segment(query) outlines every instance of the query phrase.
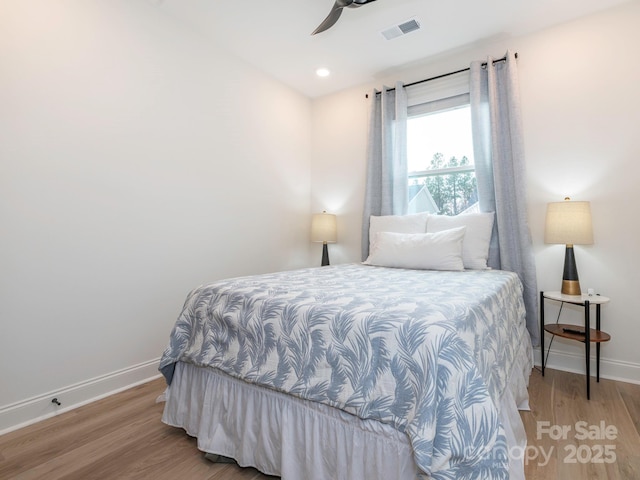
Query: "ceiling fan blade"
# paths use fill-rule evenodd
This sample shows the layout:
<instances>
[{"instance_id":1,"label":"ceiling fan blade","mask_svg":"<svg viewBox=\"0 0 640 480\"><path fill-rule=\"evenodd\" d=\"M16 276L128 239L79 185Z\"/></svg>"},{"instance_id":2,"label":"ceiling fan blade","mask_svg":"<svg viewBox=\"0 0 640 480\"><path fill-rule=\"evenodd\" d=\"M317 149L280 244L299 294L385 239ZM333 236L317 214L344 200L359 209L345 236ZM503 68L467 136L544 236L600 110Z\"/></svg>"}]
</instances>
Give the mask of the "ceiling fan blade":
<instances>
[{"instance_id":1,"label":"ceiling fan blade","mask_svg":"<svg viewBox=\"0 0 640 480\"><path fill-rule=\"evenodd\" d=\"M321 24L313 31L311 35L314 35L322 32L328 29L334 25L338 20L342 14L343 6L339 5L339 0L337 0L329 14Z\"/></svg>"},{"instance_id":2,"label":"ceiling fan blade","mask_svg":"<svg viewBox=\"0 0 640 480\"><path fill-rule=\"evenodd\" d=\"M347 7L352 8L356 8L377 0L335 0L334 4L331 11L325 20L313 31L311 35L323 32L331 27L337 22L340 17L342 13L343 8Z\"/></svg>"}]
</instances>

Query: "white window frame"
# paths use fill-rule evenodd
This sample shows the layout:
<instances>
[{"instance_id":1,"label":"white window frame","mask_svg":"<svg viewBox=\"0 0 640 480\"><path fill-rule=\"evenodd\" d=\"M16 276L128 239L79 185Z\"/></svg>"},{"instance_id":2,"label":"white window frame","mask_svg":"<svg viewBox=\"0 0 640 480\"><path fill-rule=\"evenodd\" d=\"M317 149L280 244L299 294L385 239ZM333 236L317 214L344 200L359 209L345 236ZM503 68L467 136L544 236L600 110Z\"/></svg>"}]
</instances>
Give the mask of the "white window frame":
<instances>
[{"instance_id":1,"label":"white window frame","mask_svg":"<svg viewBox=\"0 0 640 480\"><path fill-rule=\"evenodd\" d=\"M407 90L408 104L408 118L416 117L454 109L470 105L469 84L469 75L467 71L461 73L413 86ZM475 165L464 166L445 168L433 170L414 171L408 172L407 181L414 179L457 173L475 172Z\"/></svg>"}]
</instances>

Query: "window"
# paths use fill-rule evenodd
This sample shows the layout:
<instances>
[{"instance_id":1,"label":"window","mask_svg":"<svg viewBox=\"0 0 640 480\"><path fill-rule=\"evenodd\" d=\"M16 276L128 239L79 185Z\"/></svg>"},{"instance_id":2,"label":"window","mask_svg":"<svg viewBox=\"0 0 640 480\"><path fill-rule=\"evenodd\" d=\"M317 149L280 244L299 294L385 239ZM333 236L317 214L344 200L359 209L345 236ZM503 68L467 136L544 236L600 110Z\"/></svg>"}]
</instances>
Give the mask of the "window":
<instances>
[{"instance_id":1,"label":"window","mask_svg":"<svg viewBox=\"0 0 640 480\"><path fill-rule=\"evenodd\" d=\"M460 96L457 102L446 102L445 108L435 109L424 104L411 108L407 128L407 142L409 197L409 213L426 212L437 214L452 215L477 211L478 199L474 165L470 107L468 103L468 97ZM444 105L438 102L440 108Z\"/></svg>"}]
</instances>

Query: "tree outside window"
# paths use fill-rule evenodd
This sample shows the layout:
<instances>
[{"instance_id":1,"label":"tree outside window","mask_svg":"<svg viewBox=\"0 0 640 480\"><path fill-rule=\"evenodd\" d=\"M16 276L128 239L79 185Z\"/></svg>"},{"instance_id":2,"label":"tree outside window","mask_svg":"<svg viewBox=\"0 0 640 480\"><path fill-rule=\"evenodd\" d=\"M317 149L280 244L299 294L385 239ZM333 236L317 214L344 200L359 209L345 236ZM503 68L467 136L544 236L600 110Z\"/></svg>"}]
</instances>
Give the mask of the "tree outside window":
<instances>
[{"instance_id":1,"label":"tree outside window","mask_svg":"<svg viewBox=\"0 0 640 480\"><path fill-rule=\"evenodd\" d=\"M424 211L435 214L456 215L464 212L473 211L477 208L477 185L474 171L469 106L452 110L446 110L409 120L408 139L409 165L409 214Z\"/></svg>"}]
</instances>

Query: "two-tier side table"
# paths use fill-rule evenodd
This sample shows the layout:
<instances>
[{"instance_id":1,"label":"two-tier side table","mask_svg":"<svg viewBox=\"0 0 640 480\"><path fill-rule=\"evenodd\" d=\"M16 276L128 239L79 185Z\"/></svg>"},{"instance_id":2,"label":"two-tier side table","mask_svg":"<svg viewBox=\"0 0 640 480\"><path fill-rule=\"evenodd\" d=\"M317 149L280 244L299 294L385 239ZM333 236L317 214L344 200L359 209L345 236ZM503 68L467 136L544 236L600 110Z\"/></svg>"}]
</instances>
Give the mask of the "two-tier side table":
<instances>
[{"instance_id":1,"label":"two-tier side table","mask_svg":"<svg viewBox=\"0 0 640 480\"><path fill-rule=\"evenodd\" d=\"M585 343L586 371L586 385L587 399L590 399L590 365L591 343L596 343L596 376L598 383L600 376L600 344L610 340L610 335L601 330L601 305L611 301L608 297L597 295L565 295L558 291L551 292L540 292L540 337L542 360L542 375L544 376L545 367L544 338L545 333ZM584 326L558 323L545 324L544 307L545 300L551 300L580 306L584 307ZM592 304L596 306L596 329L591 328L590 312Z\"/></svg>"}]
</instances>

